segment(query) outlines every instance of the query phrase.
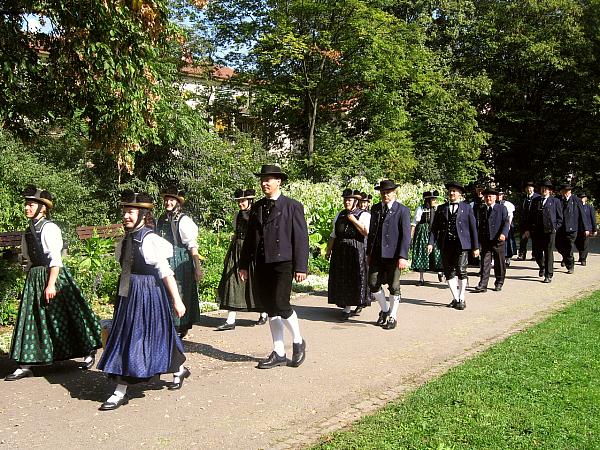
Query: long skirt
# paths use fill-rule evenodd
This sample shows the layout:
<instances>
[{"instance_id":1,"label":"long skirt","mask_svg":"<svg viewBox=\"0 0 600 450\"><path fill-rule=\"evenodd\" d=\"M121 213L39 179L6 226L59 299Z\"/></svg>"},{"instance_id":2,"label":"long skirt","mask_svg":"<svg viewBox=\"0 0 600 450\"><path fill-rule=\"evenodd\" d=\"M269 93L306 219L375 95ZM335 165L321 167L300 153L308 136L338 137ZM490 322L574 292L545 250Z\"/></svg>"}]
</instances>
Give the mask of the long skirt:
<instances>
[{"instance_id":1,"label":"long skirt","mask_svg":"<svg viewBox=\"0 0 600 450\"><path fill-rule=\"evenodd\" d=\"M420 223L416 225L414 237L412 241L412 254L411 269L418 272L429 271L439 272L443 271L441 253L437 245L433 245L433 251L428 254L427 249L430 231L429 223Z\"/></svg>"},{"instance_id":2,"label":"long skirt","mask_svg":"<svg viewBox=\"0 0 600 450\"><path fill-rule=\"evenodd\" d=\"M101 359L97 367L119 383L130 384L148 380L156 375L177 372L185 360L183 345L176 332L173 322L170 303L163 282L155 276L132 274L129 295L125 297L120 297L115 308L112 327Z\"/></svg>"},{"instance_id":3,"label":"long skirt","mask_svg":"<svg viewBox=\"0 0 600 450\"><path fill-rule=\"evenodd\" d=\"M83 296L67 268L61 268L56 282L57 294L48 304L44 297L49 271L44 265L30 268L27 276L11 344L10 357L20 364L49 364L53 362L86 356L102 346L100 322Z\"/></svg>"},{"instance_id":4,"label":"long skirt","mask_svg":"<svg viewBox=\"0 0 600 450\"><path fill-rule=\"evenodd\" d=\"M172 309L174 323L177 329L181 332L191 329L193 325L200 320L200 314L199 299L195 274L193 259L187 249L180 247L174 247L174 256L168 260L174 273L180 295L186 308L186 312L183 317L179 318Z\"/></svg>"},{"instance_id":5,"label":"long skirt","mask_svg":"<svg viewBox=\"0 0 600 450\"><path fill-rule=\"evenodd\" d=\"M353 306L370 306L371 301L368 288L368 272L366 260L365 244L354 239L342 239L336 238L334 244L332 251L330 265L328 287L328 304L335 304L340 307Z\"/></svg>"},{"instance_id":6,"label":"long skirt","mask_svg":"<svg viewBox=\"0 0 600 450\"><path fill-rule=\"evenodd\" d=\"M236 311L256 311L260 312L264 311L264 307L259 301L252 288L252 283L254 279L254 265L252 262L249 268L249 279L245 282L241 281L238 274L239 262L243 239L234 239L230 245L224 261L224 266L218 288L218 298L221 309Z\"/></svg>"}]
</instances>

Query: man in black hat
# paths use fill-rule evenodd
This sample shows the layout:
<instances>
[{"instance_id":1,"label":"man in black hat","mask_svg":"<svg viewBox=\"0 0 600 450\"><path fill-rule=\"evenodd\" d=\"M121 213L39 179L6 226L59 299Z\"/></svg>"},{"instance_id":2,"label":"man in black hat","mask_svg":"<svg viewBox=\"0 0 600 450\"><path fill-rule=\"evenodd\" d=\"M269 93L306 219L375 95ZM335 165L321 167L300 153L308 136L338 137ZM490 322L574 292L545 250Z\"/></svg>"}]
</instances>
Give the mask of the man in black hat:
<instances>
[{"instance_id":1,"label":"man in black hat","mask_svg":"<svg viewBox=\"0 0 600 450\"><path fill-rule=\"evenodd\" d=\"M584 218L583 206L581 200L576 196L571 193L573 188L569 183L565 183L561 188L561 199L563 210L563 220L562 225L558 228L556 238L556 247L563 259L568 274L574 273L574 262L573 249L577 235L579 231L583 232L586 236L589 235L591 227Z\"/></svg>"},{"instance_id":2,"label":"man in black hat","mask_svg":"<svg viewBox=\"0 0 600 450\"><path fill-rule=\"evenodd\" d=\"M506 270L505 257L505 244L509 231L509 220L508 211L505 205L496 202L498 194L496 189L488 188L483 191L484 203L477 218L478 234L481 247L482 271L479 283L473 292L486 293L493 259L494 264L495 286L494 291L500 291L504 283Z\"/></svg>"},{"instance_id":3,"label":"man in black hat","mask_svg":"<svg viewBox=\"0 0 600 450\"><path fill-rule=\"evenodd\" d=\"M400 275L402 270L408 268L408 257L411 238L411 231L410 210L405 206L396 200L396 189L398 185L391 180L383 180L375 189L380 191L382 201L372 206L367 246L367 252L369 268L369 288L379 303L381 308L376 324L388 330L395 328L397 323L397 313L401 299ZM387 284L390 295L390 305L388 306L382 284Z\"/></svg>"},{"instance_id":4,"label":"man in black hat","mask_svg":"<svg viewBox=\"0 0 600 450\"><path fill-rule=\"evenodd\" d=\"M553 184L549 181L545 181L540 186L540 197L533 199L530 211L528 229L525 233L527 238L532 237L533 253L539 268L539 276L544 278L544 283L551 283L553 275L553 264L554 260L553 253L555 242L557 229L561 227L563 220L563 209L560 200L552 196Z\"/></svg>"},{"instance_id":5,"label":"man in black hat","mask_svg":"<svg viewBox=\"0 0 600 450\"><path fill-rule=\"evenodd\" d=\"M261 188L265 196L251 207L247 233L240 256L239 270L240 278L245 282L248 278L248 271L251 261L255 261L255 267L253 284L255 293L268 315L273 342L273 351L267 358L258 364L258 368L267 369L288 364L284 344L284 326L293 334L293 354L289 366L298 367L305 359L306 342L301 336L298 318L290 303L292 277L298 282L303 281L307 275L309 247L308 242L308 231L302 204L297 201L284 196L281 192L281 184L288 178L277 165L263 165L260 173L254 174L260 177Z\"/></svg>"},{"instance_id":6,"label":"man in black hat","mask_svg":"<svg viewBox=\"0 0 600 450\"><path fill-rule=\"evenodd\" d=\"M581 193L579 197L582 203L584 215L584 222L586 222L586 228L589 229L589 232L579 230L575 243L576 247L579 253L579 257L578 261L582 266L586 266L587 262L588 250L589 245L588 236L593 236L597 235L597 230L596 213L593 205L589 204L587 194Z\"/></svg>"},{"instance_id":7,"label":"man in black hat","mask_svg":"<svg viewBox=\"0 0 600 450\"><path fill-rule=\"evenodd\" d=\"M449 203L445 203L438 208L432 226L429 239L428 252L433 251L433 245L437 243L442 253L442 262L446 278L454 300L447 306L463 311L466 307L465 295L467 284L467 272L468 254L470 250L475 258L479 256L479 244L476 221L473 210L469 204L460 200L465 191L463 186L456 182L449 182L445 186L448 192Z\"/></svg>"},{"instance_id":8,"label":"man in black hat","mask_svg":"<svg viewBox=\"0 0 600 450\"><path fill-rule=\"evenodd\" d=\"M525 237L528 227L532 201L536 198L540 196L535 190L535 183L532 181L527 181L524 188L525 193L525 197L521 206L519 222L521 236L518 255L518 260L526 260L527 252L527 247L528 241L532 238Z\"/></svg>"}]
</instances>

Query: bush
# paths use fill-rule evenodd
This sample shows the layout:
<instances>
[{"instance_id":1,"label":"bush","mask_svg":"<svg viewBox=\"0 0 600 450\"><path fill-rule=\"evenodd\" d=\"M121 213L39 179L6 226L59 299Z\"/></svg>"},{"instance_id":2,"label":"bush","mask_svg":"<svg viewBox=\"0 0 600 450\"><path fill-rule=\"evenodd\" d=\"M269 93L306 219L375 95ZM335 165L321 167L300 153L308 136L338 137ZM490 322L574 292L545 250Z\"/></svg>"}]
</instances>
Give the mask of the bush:
<instances>
[{"instance_id":1,"label":"bush","mask_svg":"<svg viewBox=\"0 0 600 450\"><path fill-rule=\"evenodd\" d=\"M199 232L199 240L198 238L199 251L202 261L204 275L198 286L200 300L206 302L217 302L217 290L221 277L224 261L230 242L231 233L215 232L209 229L203 228Z\"/></svg>"},{"instance_id":2,"label":"bush","mask_svg":"<svg viewBox=\"0 0 600 450\"><path fill-rule=\"evenodd\" d=\"M0 259L0 325L5 326L14 324L18 311L21 293L23 289L26 275L21 266L15 263L11 263L4 259Z\"/></svg>"}]
</instances>

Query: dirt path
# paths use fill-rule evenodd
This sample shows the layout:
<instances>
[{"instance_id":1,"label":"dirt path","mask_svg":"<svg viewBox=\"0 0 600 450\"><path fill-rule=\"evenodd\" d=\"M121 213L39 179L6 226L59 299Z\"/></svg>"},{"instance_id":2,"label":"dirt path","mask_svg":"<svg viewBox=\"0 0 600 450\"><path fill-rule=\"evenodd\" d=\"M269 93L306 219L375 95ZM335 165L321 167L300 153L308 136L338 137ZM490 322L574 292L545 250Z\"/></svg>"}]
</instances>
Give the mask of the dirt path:
<instances>
[{"instance_id":1,"label":"dirt path","mask_svg":"<svg viewBox=\"0 0 600 450\"><path fill-rule=\"evenodd\" d=\"M552 285L541 284L534 263L513 261L502 293L467 294L467 310L461 312L444 307L451 295L432 273L427 275L429 281L425 287L417 287L414 273L405 277L398 327L389 332L374 326L378 311L376 304L346 323L339 322L340 310L328 306L326 296L303 296L294 301L307 343L307 360L300 368L255 369L256 361L271 352L268 326L252 326L258 314L240 313L235 331L217 332L212 329L223 322L223 311L206 316L186 339L188 363L193 373L180 392L167 391L164 384L170 377L142 388L130 388L133 398L128 405L113 412L98 412L97 407L111 392L112 386L99 371L80 372L73 361L37 370L36 377L12 383L0 382L0 448L181 448L246 449L299 447L316 440L320 435L342 427L510 334L523 328L583 293L600 288L600 239L595 238L587 267L576 266L575 275L568 275L558 265ZM10 361L0 358L0 375L4 376L15 368ZM476 284L476 277L470 276L471 284Z\"/></svg>"}]
</instances>

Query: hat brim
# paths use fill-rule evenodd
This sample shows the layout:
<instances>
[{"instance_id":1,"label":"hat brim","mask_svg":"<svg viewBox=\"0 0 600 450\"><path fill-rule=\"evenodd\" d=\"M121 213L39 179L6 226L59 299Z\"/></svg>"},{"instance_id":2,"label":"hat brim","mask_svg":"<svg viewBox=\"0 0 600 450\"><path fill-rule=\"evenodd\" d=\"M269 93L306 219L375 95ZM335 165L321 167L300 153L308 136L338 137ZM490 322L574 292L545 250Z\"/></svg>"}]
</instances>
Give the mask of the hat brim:
<instances>
[{"instance_id":1,"label":"hat brim","mask_svg":"<svg viewBox=\"0 0 600 450\"><path fill-rule=\"evenodd\" d=\"M31 200L42 204L48 208L48 209L52 209L53 207L53 203L51 200L47 199L34 197L30 196L25 196L27 197L23 197L27 200Z\"/></svg>"},{"instance_id":2,"label":"hat brim","mask_svg":"<svg viewBox=\"0 0 600 450\"><path fill-rule=\"evenodd\" d=\"M121 202L120 205L121 207L125 207L142 208L152 210L155 206L151 203L146 203L126 202Z\"/></svg>"},{"instance_id":3,"label":"hat brim","mask_svg":"<svg viewBox=\"0 0 600 450\"><path fill-rule=\"evenodd\" d=\"M375 188L374 189L379 191L382 190L391 190L396 189L400 186L396 184L394 184L393 187L383 187L379 185L380 186L375 186Z\"/></svg>"},{"instance_id":4,"label":"hat brim","mask_svg":"<svg viewBox=\"0 0 600 450\"><path fill-rule=\"evenodd\" d=\"M448 191L449 190L452 188L454 188L461 191L461 193L465 194L465 189L462 185L454 184L446 184L445 187Z\"/></svg>"},{"instance_id":5,"label":"hat brim","mask_svg":"<svg viewBox=\"0 0 600 450\"><path fill-rule=\"evenodd\" d=\"M288 175L282 172L277 172L273 173L254 173L254 175L260 178L261 177L265 177L269 176L277 178L279 178L283 181L285 181L288 179Z\"/></svg>"},{"instance_id":6,"label":"hat brim","mask_svg":"<svg viewBox=\"0 0 600 450\"><path fill-rule=\"evenodd\" d=\"M234 197L234 200L238 200L253 199L257 196L253 195L250 195L252 196L244 196L238 197Z\"/></svg>"},{"instance_id":7,"label":"hat brim","mask_svg":"<svg viewBox=\"0 0 600 450\"><path fill-rule=\"evenodd\" d=\"M185 199L184 197L169 193L161 193L160 195L163 199L167 197L175 198L179 203L183 205L185 203Z\"/></svg>"}]
</instances>

